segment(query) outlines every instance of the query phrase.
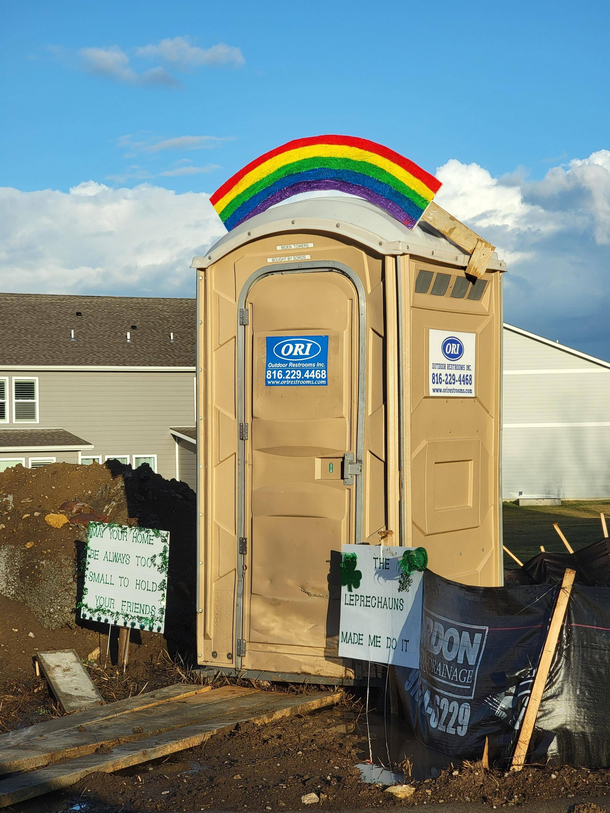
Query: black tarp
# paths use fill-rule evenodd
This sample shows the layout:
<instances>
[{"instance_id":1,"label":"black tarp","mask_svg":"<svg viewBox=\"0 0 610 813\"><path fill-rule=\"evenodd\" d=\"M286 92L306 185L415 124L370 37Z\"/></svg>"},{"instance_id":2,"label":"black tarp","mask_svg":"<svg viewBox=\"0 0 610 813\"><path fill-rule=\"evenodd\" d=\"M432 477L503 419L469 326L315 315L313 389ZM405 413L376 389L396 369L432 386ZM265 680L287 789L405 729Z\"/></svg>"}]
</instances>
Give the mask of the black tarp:
<instances>
[{"instance_id":1,"label":"black tarp","mask_svg":"<svg viewBox=\"0 0 610 813\"><path fill-rule=\"evenodd\" d=\"M511 758L558 593L558 579L549 577L551 583L518 585L500 588L472 587L452 582L428 571L424 575L423 616L419 670L396 668L399 690L405 712L418 738L428 746L461 759L481 759L486 736L489 740L491 759L501 766ZM610 691L606 689L610 660L610 587L575 584L538 715L530 760L539 762L549 760L593 768L610 766Z\"/></svg>"},{"instance_id":2,"label":"black tarp","mask_svg":"<svg viewBox=\"0 0 610 813\"><path fill-rule=\"evenodd\" d=\"M604 538L598 541L572 553L560 553L542 552L532 558L521 567L507 572L506 582L526 584L561 583L566 567L576 570L576 583L591 586L610 586L610 539Z\"/></svg>"}]
</instances>

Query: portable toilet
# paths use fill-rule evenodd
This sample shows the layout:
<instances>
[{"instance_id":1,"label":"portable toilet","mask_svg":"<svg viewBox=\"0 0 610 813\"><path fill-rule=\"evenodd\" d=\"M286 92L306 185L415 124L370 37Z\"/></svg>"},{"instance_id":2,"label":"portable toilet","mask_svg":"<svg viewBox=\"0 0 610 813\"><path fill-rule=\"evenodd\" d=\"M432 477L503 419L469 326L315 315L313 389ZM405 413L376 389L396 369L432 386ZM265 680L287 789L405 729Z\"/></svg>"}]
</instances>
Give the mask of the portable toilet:
<instances>
[{"instance_id":1,"label":"portable toilet","mask_svg":"<svg viewBox=\"0 0 610 813\"><path fill-rule=\"evenodd\" d=\"M230 673L347 683L354 678L354 664L338 657L339 584L338 565L342 544L424 546L433 571L465 584L494 586L503 583L499 471L500 455L502 273L506 269L488 244L433 203L426 219L410 229L374 202L345 195L293 200L242 220L191 266L197 269L198 356L197 369L198 525L198 664Z\"/></svg>"}]
</instances>

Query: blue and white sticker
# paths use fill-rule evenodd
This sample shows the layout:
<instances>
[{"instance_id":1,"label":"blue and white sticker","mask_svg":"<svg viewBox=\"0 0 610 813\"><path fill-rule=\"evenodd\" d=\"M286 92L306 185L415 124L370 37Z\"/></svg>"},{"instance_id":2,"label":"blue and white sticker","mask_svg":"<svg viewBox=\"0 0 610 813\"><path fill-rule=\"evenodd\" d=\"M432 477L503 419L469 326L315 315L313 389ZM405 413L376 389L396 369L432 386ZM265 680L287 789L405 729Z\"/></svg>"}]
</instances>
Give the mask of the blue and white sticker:
<instances>
[{"instance_id":1,"label":"blue and white sticker","mask_svg":"<svg viewBox=\"0 0 610 813\"><path fill-rule=\"evenodd\" d=\"M326 386L328 382L328 335L302 336L266 336L265 386Z\"/></svg>"},{"instance_id":2,"label":"blue and white sticker","mask_svg":"<svg viewBox=\"0 0 610 813\"><path fill-rule=\"evenodd\" d=\"M441 331L430 329L429 334L429 395L435 397L475 397L476 357L476 334L472 333Z\"/></svg>"}]
</instances>

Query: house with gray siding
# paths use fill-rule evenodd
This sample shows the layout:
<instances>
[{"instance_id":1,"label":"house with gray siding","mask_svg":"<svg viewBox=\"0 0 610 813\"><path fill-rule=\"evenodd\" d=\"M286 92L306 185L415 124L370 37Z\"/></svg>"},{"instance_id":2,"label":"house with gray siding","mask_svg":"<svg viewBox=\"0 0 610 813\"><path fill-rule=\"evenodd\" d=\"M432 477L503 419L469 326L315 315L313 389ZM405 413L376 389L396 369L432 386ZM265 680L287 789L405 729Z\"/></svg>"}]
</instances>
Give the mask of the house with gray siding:
<instances>
[{"instance_id":1,"label":"house with gray siding","mask_svg":"<svg viewBox=\"0 0 610 813\"><path fill-rule=\"evenodd\" d=\"M98 463L114 458L136 467L145 462L166 478L184 479L193 489L196 484L195 442L192 436L195 417L195 300L117 297L20 294L1 294L0 305L0 471L18 463L31 468L53 462Z\"/></svg>"},{"instance_id":2,"label":"house with gray siding","mask_svg":"<svg viewBox=\"0 0 610 813\"><path fill-rule=\"evenodd\" d=\"M519 496L551 496L569 499L600 499L610 497L610 363L505 323L503 334L503 407L502 486L504 499L513 499Z\"/></svg>"}]
</instances>

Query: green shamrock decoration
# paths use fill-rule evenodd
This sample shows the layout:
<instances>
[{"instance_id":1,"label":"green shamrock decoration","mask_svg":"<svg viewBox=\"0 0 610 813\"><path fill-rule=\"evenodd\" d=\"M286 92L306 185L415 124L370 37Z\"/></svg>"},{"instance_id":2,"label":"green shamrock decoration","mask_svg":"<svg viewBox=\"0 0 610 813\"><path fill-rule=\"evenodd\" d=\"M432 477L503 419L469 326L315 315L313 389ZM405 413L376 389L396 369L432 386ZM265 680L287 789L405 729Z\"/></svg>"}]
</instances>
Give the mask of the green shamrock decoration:
<instances>
[{"instance_id":1,"label":"green shamrock decoration","mask_svg":"<svg viewBox=\"0 0 610 813\"><path fill-rule=\"evenodd\" d=\"M398 592L408 591L412 583L412 573L416 571L424 572L428 564L428 557L426 549L421 546L413 550L409 550L404 553L398 564L400 574Z\"/></svg>"},{"instance_id":2,"label":"green shamrock decoration","mask_svg":"<svg viewBox=\"0 0 610 813\"><path fill-rule=\"evenodd\" d=\"M361 571L357 570L357 555L354 553L349 553L343 555L340 567L341 583L342 586L347 586L348 592L352 592L353 588L358 589L360 585L362 577Z\"/></svg>"}]
</instances>

